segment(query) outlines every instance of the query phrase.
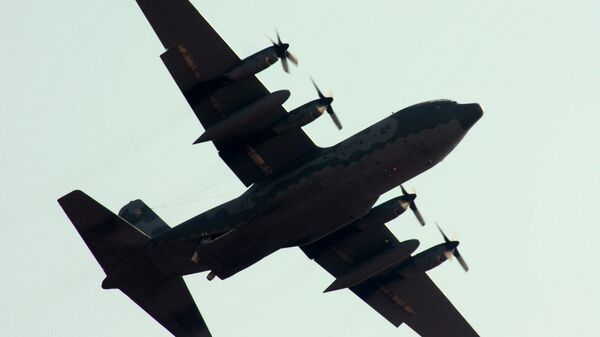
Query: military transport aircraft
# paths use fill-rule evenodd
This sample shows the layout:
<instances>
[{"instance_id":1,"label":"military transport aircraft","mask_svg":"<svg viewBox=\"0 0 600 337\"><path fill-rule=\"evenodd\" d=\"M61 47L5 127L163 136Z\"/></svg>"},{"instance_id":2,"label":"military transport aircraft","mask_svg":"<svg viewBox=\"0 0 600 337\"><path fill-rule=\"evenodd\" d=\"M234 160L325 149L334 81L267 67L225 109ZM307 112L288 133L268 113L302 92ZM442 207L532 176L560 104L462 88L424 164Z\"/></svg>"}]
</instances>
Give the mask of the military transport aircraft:
<instances>
[{"instance_id":1,"label":"military transport aircraft","mask_svg":"<svg viewBox=\"0 0 600 337\"><path fill-rule=\"evenodd\" d=\"M206 131L195 142L213 142L221 158L248 188L246 192L234 199L171 228L140 200L129 203L116 215L82 192L74 191L57 200L107 275L101 287L119 289L175 336L206 337L211 335L182 277L189 274L208 271L208 279L226 279L281 248L299 246L310 259L314 260L336 278L326 291L348 288L396 327L404 323L424 337L478 336L474 330L425 273L443 262L453 253L466 270L466 264L456 249L458 243L444 236L445 242L412 256L419 244L418 240L399 241L384 225L410 207L424 224L414 203L415 195L402 190L402 195L373 208L381 195L437 164L453 149L482 115L479 104L464 104L443 100L420 103L401 110L334 146L327 148L317 147L301 128L327 111L340 129L341 125L331 106L333 99L318 92L319 98L288 112L281 106L291 94L286 90L269 92L254 75L280 60L287 72L289 62L298 63L279 37L273 45L243 60L238 57L187 0L136 0L166 50L161 58Z\"/></svg>"}]
</instances>

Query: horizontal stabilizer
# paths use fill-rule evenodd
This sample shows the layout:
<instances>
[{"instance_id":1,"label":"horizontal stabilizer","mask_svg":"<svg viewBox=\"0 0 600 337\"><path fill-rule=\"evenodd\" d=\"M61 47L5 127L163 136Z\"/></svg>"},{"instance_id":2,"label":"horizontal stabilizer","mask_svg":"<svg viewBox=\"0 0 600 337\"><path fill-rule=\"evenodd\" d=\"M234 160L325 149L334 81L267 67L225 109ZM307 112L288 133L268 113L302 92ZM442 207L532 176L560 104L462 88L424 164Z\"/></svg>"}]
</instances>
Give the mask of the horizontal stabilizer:
<instances>
[{"instance_id":1,"label":"horizontal stabilizer","mask_svg":"<svg viewBox=\"0 0 600 337\"><path fill-rule=\"evenodd\" d=\"M149 237L81 191L75 190L57 200L98 262L107 274L115 266L126 257L130 255L132 251L141 246L149 240Z\"/></svg>"},{"instance_id":2,"label":"horizontal stabilizer","mask_svg":"<svg viewBox=\"0 0 600 337\"><path fill-rule=\"evenodd\" d=\"M120 289L124 293L176 337L211 337L209 330L198 309L182 277L176 277L141 284L121 286Z\"/></svg>"},{"instance_id":3,"label":"horizontal stabilizer","mask_svg":"<svg viewBox=\"0 0 600 337\"><path fill-rule=\"evenodd\" d=\"M128 203L119 212L119 216L126 220L148 236L152 238L169 230L170 228L156 213L141 200L137 199Z\"/></svg>"}]
</instances>

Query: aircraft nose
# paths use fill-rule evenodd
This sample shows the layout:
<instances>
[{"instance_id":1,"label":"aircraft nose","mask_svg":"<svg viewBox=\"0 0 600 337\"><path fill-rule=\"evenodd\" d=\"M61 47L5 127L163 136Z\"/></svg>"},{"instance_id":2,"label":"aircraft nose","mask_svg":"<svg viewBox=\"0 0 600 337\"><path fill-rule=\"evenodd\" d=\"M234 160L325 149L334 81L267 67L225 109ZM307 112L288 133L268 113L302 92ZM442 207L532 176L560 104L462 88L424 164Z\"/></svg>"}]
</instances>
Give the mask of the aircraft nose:
<instances>
[{"instance_id":1,"label":"aircraft nose","mask_svg":"<svg viewBox=\"0 0 600 337\"><path fill-rule=\"evenodd\" d=\"M470 103L468 104L460 104L458 108L457 117L459 121L463 128L463 129L467 130L471 128L483 115L483 111L480 105L476 103Z\"/></svg>"}]
</instances>

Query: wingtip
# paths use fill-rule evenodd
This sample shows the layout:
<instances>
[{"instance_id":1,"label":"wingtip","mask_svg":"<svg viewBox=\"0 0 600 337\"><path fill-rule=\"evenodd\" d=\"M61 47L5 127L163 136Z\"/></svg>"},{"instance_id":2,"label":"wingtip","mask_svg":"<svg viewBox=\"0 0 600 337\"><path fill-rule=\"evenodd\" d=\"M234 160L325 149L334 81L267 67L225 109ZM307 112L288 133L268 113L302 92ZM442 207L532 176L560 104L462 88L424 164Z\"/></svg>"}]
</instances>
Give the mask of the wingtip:
<instances>
[{"instance_id":1,"label":"wingtip","mask_svg":"<svg viewBox=\"0 0 600 337\"><path fill-rule=\"evenodd\" d=\"M82 197L83 196L87 196L83 191L76 189L64 195L57 199L58 203L62 205L65 201L73 199Z\"/></svg>"}]
</instances>

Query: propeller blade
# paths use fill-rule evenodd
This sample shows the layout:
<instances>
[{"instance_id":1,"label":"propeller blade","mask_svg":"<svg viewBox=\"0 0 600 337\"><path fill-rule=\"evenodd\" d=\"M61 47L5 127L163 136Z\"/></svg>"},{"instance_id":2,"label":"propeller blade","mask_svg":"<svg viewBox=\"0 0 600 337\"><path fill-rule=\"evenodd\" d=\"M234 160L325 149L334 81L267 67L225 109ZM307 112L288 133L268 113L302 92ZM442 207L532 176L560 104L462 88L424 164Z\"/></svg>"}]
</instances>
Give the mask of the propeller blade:
<instances>
[{"instance_id":1,"label":"propeller blade","mask_svg":"<svg viewBox=\"0 0 600 337\"><path fill-rule=\"evenodd\" d=\"M292 54L293 53L287 52L287 57L293 64L297 66L298 65L298 61L297 58Z\"/></svg>"},{"instance_id":2,"label":"propeller blade","mask_svg":"<svg viewBox=\"0 0 600 337\"><path fill-rule=\"evenodd\" d=\"M288 59L284 57L280 59L282 60L281 61L283 69L286 73L289 73L289 68L287 60Z\"/></svg>"},{"instance_id":3,"label":"propeller blade","mask_svg":"<svg viewBox=\"0 0 600 337\"><path fill-rule=\"evenodd\" d=\"M331 107L332 106L328 106L327 111L332 119L334 123L339 130L341 130L343 127L339 119Z\"/></svg>"},{"instance_id":4,"label":"propeller blade","mask_svg":"<svg viewBox=\"0 0 600 337\"><path fill-rule=\"evenodd\" d=\"M454 249L446 251L444 254L449 260L453 255L457 259L462 268L467 272L469 268L466 262L456 247L454 245ZM444 239L445 243L454 243L455 245L459 245L457 241L451 241L446 235L441 228L437 222L436 221L436 225L438 229L442 235Z\"/></svg>"},{"instance_id":5,"label":"propeller blade","mask_svg":"<svg viewBox=\"0 0 600 337\"><path fill-rule=\"evenodd\" d=\"M421 226L425 226L425 221L422 215L418 209L415 202L414 203L414 199L410 204L409 206L412 211L421 225ZM400 186L401 190L404 196L405 195L409 195L409 194L405 188L401 185Z\"/></svg>"},{"instance_id":6,"label":"propeller blade","mask_svg":"<svg viewBox=\"0 0 600 337\"><path fill-rule=\"evenodd\" d=\"M436 221L436 225L438 229L442 235L444 239L445 242L448 243L452 241L450 240L449 239L443 231L437 222Z\"/></svg>"},{"instance_id":7,"label":"propeller blade","mask_svg":"<svg viewBox=\"0 0 600 337\"><path fill-rule=\"evenodd\" d=\"M326 98L325 97L321 91L312 77L310 77L312 83L317 92L320 99Z\"/></svg>"},{"instance_id":8,"label":"propeller blade","mask_svg":"<svg viewBox=\"0 0 600 337\"><path fill-rule=\"evenodd\" d=\"M462 256L459 252L458 249L455 249L453 253L453 254L457 259L459 263L466 273L469 269L469 268L466 262Z\"/></svg>"},{"instance_id":9,"label":"propeller blade","mask_svg":"<svg viewBox=\"0 0 600 337\"><path fill-rule=\"evenodd\" d=\"M409 206L411 210L412 210L420 224L422 225L420 226L425 226L425 221L419 210L417 209L416 205L413 200L413 202L411 202Z\"/></svg>"},{"instance_id":10,"label":"propeller blade","mask_svg":"<svg viewBox=\"0 0 600 337\"><path fill-rule=\"evenodd\" d=\"M329 114L337 128L341 130L343 127L339 119L335 113L333 109L331 104L333 100L333 98L329 96L325 96L321 91L312 77L310 77L312 83L318 94L320 102L319 103L326 107L326 110Z\"/></svg>"},{"instance_id":11,"label":"propeller blade","mask_svg":"<svg viewBox=\"0 0 600 337\"><path fill-rule=\"evenodd\" d=\"M267 36L273 45L274 46L277 57L281 59L283 69L287 73L289 73L289 69L288 58L294 65L298 66L298 59L292 54L288 50L289 44L282 42L279 32L276 30L277 43L271 37Z\"/></svg>"}]
</instances>

